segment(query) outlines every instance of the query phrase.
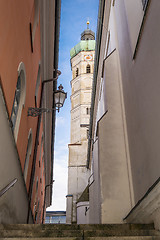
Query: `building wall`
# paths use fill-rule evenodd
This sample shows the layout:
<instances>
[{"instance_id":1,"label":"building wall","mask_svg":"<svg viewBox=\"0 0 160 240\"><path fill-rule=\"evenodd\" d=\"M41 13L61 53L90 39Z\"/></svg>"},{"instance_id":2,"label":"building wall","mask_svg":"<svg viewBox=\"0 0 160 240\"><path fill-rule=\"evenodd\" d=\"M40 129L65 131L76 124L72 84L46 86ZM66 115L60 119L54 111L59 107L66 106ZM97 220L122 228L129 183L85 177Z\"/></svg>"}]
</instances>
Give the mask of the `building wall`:
<instances>
[{"instance_id":1,"label":"building wall","mask_svg":"<svg viewBox=\"0 0 160 240\"><path fill-rule=\"evenodd\" d=\"M0 130L1 134L0 141L0 151L1 155L0 162L0 192L4 188L15 179L18 179L14 186L9 189L5 194L0 197L0 223L26 223L27 219L28 209L28 198L23 177L22 175L20 162L18 154L16 147L14 143L14 138L10 126L9 120L7 114L3 96L1 88L0 91ZM32 219L30 215L30 223L32 223Z\"/></svg>"},{"instance_id":2,"label":"building wall","mask_svg":"<svg viewBox=\"0 0 160 240\"><path fill-rule=\"evenodd\" d=\"M50 27L54 32L55 17L54 13L55 7L55 1L51 1L43 4L38 0L17 0L13 2L1 0L0 5L0 50L1 54L0 59L0 83L4 97L4 101L1 96L1 106L0 110L1 122L1 133L0 140L1 144L0 149L1 154L0 161L0 190L8 184L13 178L17 178L18 180L14 187L6 192L0 199L0 222L7 223L27 223L27 218L30 201L32 212L28 213L30 217L29 221L40 223L42 222L42 211L44 203L44 193L47 175L47 184L51 179L51 153L49 153L50 158L44 158L44 148L51 150L51 140L52 114L44 120L43 116L38 127L38 118L27 116L28 107L40 107L40 102L42 87L42 81L53 77L53 73L54 35L48 34ZM17 115L16 124L12 132L11 119L12 109L19 72L22 66L24 69L25 80L24 103L21 107L21 114ZM44 15L40 15L40 11L46 12L53 7L52 18L49 27L45 33L39 22L41 17L41 22L45 23L45 19ZM52 107L53 93L52 89L53 83L46 85L43 96L45 99L45 104ZM45 58L43 52L46 46L51 47L52 54L50 55L45 52ZM23 176L25 172L24 166L28 155L28 169L26 176ZM31 133L31 139L30 154L27 155L29 138ZM46 197L46 201L49 206L50 202L50 192ZM44 136L50 138L47 143L44 140ZM47 75L50 69L50 76ZM46 59L48 56L47 63L46 67ZM46 91L48 98L46 100ZM36 95L36 104L35 101L35 94ZM46 24L44 24L45 28L46 31ZM33 219L30 215L33 214ZM49 17L51 15L45 14Z\"/></svg>"},{"instance_id":3,"label":"building wall","mask_svg":"<svg viewBox=\"0 0 160 240\"><path fill-rule=\"evenodd\" d=\"M116 22L122 21L122 23L117 29L119 44L119 49L121 66L123 85L124 98L125 104L128 134L130 154L132 170L135 199L136 203L141 198L152 184L156 181L159 176L159 146L158 144L160 136L159 125L159 120L160 114L158 105L159 101L159 63L160 55L157 49L159 45L159 32L157 32L155 27L160 19L159 18L158 10L160 6L160 3L156 1L150 1L149 3L139 41L137 47L137 52L135 58L132 60L132 53L129 35L129 31L132 31L127 24L127 18L128 10L126 6L126 2L122 2L119 4L115 3ZM132 14L136 19L136 12L132 10Z\"/></svg>"},{"instance_id":4,"label":"building wall","mask_svg":"<svg viewBox=\"0 0 160 240\"><path fill-rule=\"evenodd\" d=\"M114 8L111 1L109 1L105 4L103 24L105 25L105 30L102 31L100 47L100 54L98 68L96 92L94 108L93 123L93 132L94 142L92 142L92 157L93 181L90 187L90 219L91 223L122 223L124 217L132 207L134 203L134 197L132 187L132 178L131 173L127 134L126 127L124 103L122 85L121 72L119 58L118 44L116 32L115 21ZM94 194L98 195L98 197L94 198Z\"/></svg>"},{"instance_id":5,"label":"building wall","mask_svg":"<svg viewBox=\"0 0 160 240\"><path fill-rule=\"evenodd\" d=\"M34 5L34 1L29 1L27 5L24 1L18 1L15 3L6 3L6 1L1 1L1 18L0 16L1 28L0 26L2 36L0 42L1 53L2 53L0 58L1 66L0 72L2 84L5 94L6 102L9 113L10 116L11 113L18 76L18 67L21 62L23 62L25 66L26 72L26 95L25 106L22 112L18 135L16 143L21 162L22 168L24 168L24 164L27 145L28 135L30 128L34 129L33 130L33 143L35 140L36 128L36 124L37 120L33 121L33 118L26 117L27 115L28 106L34 106L34 96L37 76L40 58L40 28L37 28L35 39L35 43L36 47L34 53L31 52L30 33L29 29L30 17L32 13ZM31 156L33 158L33 151ZM18 7L19 11L16 11ZM28 180L27 183L28 186Z\"/></svg>"},{"instance_id":6,"label":"building wall","mask_svg":"<svg viewBox=\"0 0 160 240\"><path fill-rule=\"evenodd\" d=\"M159 173L159 141L160 137L159 124L159 118L160 114L158 105L159 101L159 65L160 55L158 50L159 46L159 33L156 28L159 21L159 11L160 3L156 1L148 1L147 7L143 9L142 0L130 1L125 0L117 1L105 1L105 6L103 22L105 29L103 27L100 43L100 54L97 79L97 89L94 110L93 134L94 140L98 141L99 153L97 161L99 165L99 173L97 166L92 173L100 174L101 203L101 218L103 222L110 222L115 223L123 220L127 213L132 209L126 219L130 222L149 223L154 222L159 230L159 199L158 195ZM95 203L91 200L92 208L90 205L90 216L95 217L92 210ZM92 197L95 188L93 183L90 187L90 192ZM94 157L98 154L93 151ZM119 211L119 221L117 217ZM106 78L106 84L103 83ZM102 96L99 92L103 92ZM96 203L100 202L97 199Z\"/></svg>"},{"instance_id":7,"label":"building wall","mask_svg":"<svg viewBox=\"0 0 160 240\"><path fill-rule=\"evenodd\" d=\"M106 98L108 108L108 112L99 120L98 127L99 153L100 185L101 183L101 215L102 223L118 223L123 222L123 218L128 212L131 208L130 189L128 175L128 168L126 154L125 134L124 133L122 104L120 84L120 77L118 73L117 54L116 50L105 60L104 75Z\"/></svg>"},{"instance_id":8,"label":"building wall","mask_svg":"<svg viewBox=\"0 0 160 240\"><path fill-rule=\"evenodd\" d=\"M87 202L83 201L85 202L81 202L77 203L77 224L88 224L89 222L89 204L88 200Z\"/></svg>"},{"instance_id":9,"label":"building wall","mask_svg":"<svg viewBox=\"0 0 160 240\"><path fill-rule=\"evenodd\" d=\"M98 152L98 140L96 140L93 146L93 155L91 172L91 176L89 180L89 205L90 209L89 214L89 223L92 224L100 224L102 223L101 218L101 196L100 177L99 169Z\"/></svg>"}]
</instances>

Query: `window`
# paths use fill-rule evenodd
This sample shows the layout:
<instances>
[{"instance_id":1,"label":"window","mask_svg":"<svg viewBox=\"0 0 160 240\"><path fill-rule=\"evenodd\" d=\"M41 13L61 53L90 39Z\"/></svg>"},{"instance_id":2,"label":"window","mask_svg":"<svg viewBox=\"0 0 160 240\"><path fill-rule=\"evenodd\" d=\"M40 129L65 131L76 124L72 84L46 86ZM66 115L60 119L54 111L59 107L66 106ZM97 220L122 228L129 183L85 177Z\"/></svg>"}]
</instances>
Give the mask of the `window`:
<instances>
[{"instance_id":1,"label":"window","mask_svg":"<svg viewBox=\"0 0 160 240\"><path fill-rule=\"evenodd\" d=\"M31 45L31 49L33 53L33 45L36 31L37 25L38 27L39 19L39 5L40 1L38 0L34 0L34 4L31 18L30 27L30 33Z\"/></svg>"},{"instance_id":2,"label":"window","mask_svg":"<svg viewBox=\"0 0 160 240\"><path fill-rule=\"evenodd\" d=\"M41 73L40 69L41 71L40 65L39 63L39 66L38 71L36 84L35 95L35 107L37 107L38 95L40 83L40 80L41 78L40 79Z\"/></svg>"},{"instance_id":3,"label":"window","mask_svg":"<svg viewBox=\"0 0 160 240\"><path fill-rule=\"evenodd\" d=\"M79 74L79 69L77 67L76 72L76 78Z\"/></svg>"},{"instance_id":4,"label":"window","mask_svg":"<svg viewBox=\"0 0 160 240\"><path fill-rule=\"evenodd\" d=\"M15 141L17 141L18 134L20 122L22 110L23 106L24 108L26 93L26 75L24 63L21 62L19 65L18 70L18 77L16 87L13 104L12 108L11 117L12 129L14 133Z\"/></svg>"},{"instance_id":5,"label":"window","mask_svg":"<svg viewBox=\"0 0 160 240\"><path fill-rule=\"evenodd\" d=\"M86 73L90 73L91 71L89 63L86 68Z\"/></svg>"},{"instance_id":6,"label":"window","mask_svg":"<svg viewBox=\"0 0 160 240\"><path fill-rule=\"evenodd\" d=\"M87 139L89 139L89 129L87 129Z\"/></svg>"},{"instance_id":7,"label":"window","mask_svg":"<svg viewBox=\"0 0 160 240\"><path fill-rule=\"evenodd\" d=\"M39 210L39 199L38 201L37 208L35 212L35 223L37 220L37 218Z\"/></svg>"},{"instance_id":8,"label":"window","mask_svg":"<svg viewBox=\"0 0 160 240\"><path fill-rule=\"evenodd\" d=\"M26 183L28 170L29 162L32 150L32 130L30 129L28 137L27 149L26 154L24 166L24 177Z\"/></svg>"},{"instance_id":9,"label":"window","mask_svg":"<svg viewBox=\"0 0 160 240\"><path fill-rule=\"evenodd\" d=\"M89 115L90 115L90 109L92 108L86 108L86 114Z\"/></svg>"},{"instance_id":10,"label":"window","mask_svg":"<svg viewBox=\"0 0 160 240\"><path fill-rule=\"evenodd\" d=\"M18 112L19 105L20 103L21 87L21 80L19 75L18 78L18 79L15 92L14 100L12 108L11 118L12 124L12 128L14 131L17 116Z\"/></svg>"}]
</instances>

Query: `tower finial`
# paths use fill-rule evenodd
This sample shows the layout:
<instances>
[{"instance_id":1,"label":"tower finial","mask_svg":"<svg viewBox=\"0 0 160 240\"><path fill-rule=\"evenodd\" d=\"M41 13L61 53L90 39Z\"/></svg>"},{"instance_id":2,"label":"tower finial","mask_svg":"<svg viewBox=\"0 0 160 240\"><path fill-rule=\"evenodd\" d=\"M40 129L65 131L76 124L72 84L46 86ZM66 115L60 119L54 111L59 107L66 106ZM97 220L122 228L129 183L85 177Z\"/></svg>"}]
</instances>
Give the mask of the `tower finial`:
<instances>
[{"instance_id":1,"label":"tower finial","mask_svg":"<svg viewBox=\"0 0 160 240\"><path fill-rule=\"evenodd\" d=\"M87 24L87 29L89 29L89 25L90 23L88 19Z\"/></svg>"}]
</instances>

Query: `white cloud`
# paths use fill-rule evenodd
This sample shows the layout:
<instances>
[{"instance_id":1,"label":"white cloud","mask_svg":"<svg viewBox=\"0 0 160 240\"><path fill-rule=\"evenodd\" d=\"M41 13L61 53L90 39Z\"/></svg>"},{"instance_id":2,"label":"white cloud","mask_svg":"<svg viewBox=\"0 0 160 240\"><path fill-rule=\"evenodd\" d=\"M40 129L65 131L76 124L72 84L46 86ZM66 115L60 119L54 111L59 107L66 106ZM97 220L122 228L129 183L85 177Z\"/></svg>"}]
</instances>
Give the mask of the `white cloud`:
<instances>
[{"instance_id":1,"label":"white cloud","mask_svg":"<svg viewBox=\"0 0 160 240\"><path fill-rule=\"evenodd\" d=\"M63 126L65 123L65 118L57 116L56 119L56 127Z\"/></svg>"},{"instance_id":2,"label":"white cloud","mask_svg":"<svg viewBox=\"0 0 160 240\"><path fill-rule=\"evenodd\" d=\"M63 163L57 163L59 162L55 161L54 170L54 177L55 183L54 181L53 191L52 206L47 209L47 210L51 210L55 211L62 210L64 211L66 208L66 197L67 193L68 171L67 164L66 162L62 164Z\"/></svg>"},{"instance_id":3,"label":"white cloud","mask_svg":"<svg viewBox=\"0 0 160 240\"><path fill-rule=\"evenodd\" d=\"M57 142L55 146L54 163L54 170L53 177L55 181L53 187L52 206L48 208L47 209L47 210L54 211L62 210L62 211L66 210L66 197L67 193L68 177L68 144L67 144L65 139L62 139Z\"/></svg>"}]
</instances>

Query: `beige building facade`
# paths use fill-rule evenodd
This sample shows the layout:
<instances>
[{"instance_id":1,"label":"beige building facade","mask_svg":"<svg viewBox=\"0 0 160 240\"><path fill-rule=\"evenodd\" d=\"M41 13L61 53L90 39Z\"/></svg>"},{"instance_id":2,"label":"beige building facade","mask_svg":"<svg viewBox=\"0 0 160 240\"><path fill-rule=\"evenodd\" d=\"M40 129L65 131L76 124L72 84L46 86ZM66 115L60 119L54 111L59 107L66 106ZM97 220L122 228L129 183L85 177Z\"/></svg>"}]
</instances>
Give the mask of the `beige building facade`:
<instances>
[{"instance_id":1,"label":"beige building facade","mask_svg":"<svg viewBox=\"0 0 160 240\"><path fill-rule=\"evenodd\" d=\"M68 177L68 187L67 204L67 208L66 219L67 223L72 223L77 222L77 209L85 208L88 204L88 203L76 205L78 200L88 184L88 179L90 175L90 170L86 166L87 155L88 139L88 130L90 117L90 113L91 97L93 76L94 62L95 42L94 33L88 28L81 35L81 40L75 47L71 49L71 63L72 75L71 86L72 90L71 99L71 129L69 149Z\"/></svg>"},{"instance_id":2,"label":"beige building facade","mask_svg":"<svg viewBox=\"0 0 160 240\"><path fill-rule=\"evenodd\" d=\"M99 14L99 22L97 31L97 35L95 61L95 69L93 83L89 137L87 160L87 166L91 171L91 176L89 179L89 218L90 223L121 223L125 221L133 223L154 223L156 228L160 229L160 211L159 206L160 202L159 181L160 154L159 149L160 132L159 123L160 112L159 108L160 96L159 92L160 86L159 78L160 74L159 64L160 60L159 44L160 34L156 27L160 19L159 14L160 4L158 1L126 0L110 0L106 1L100 1Z\"/></svg>"}]
</instances>

